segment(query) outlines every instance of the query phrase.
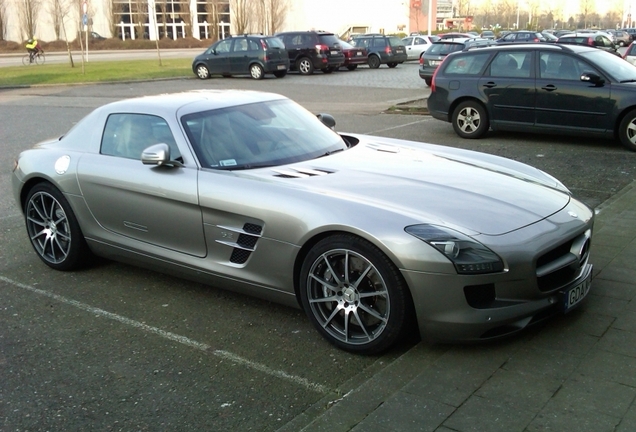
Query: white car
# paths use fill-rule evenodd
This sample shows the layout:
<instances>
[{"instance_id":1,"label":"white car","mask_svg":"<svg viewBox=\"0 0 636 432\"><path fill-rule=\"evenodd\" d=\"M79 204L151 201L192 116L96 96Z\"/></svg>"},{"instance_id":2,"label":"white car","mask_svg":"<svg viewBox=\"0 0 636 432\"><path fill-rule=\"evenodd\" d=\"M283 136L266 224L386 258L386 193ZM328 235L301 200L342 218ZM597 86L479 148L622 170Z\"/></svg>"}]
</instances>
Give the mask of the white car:
<instances>
[{"instance_id":1,"label":"white car","mask_svg":"<svg viewBox=\"0 0 636 432\"><path fill-rule=\"evenodd\" d=\"M412 35L402 39L406 48L407 56L407 60L419 60L421 54L429 48L433 42L434 42L440 39L436 36L418 35Z\"/></svg>"}]
</instances>

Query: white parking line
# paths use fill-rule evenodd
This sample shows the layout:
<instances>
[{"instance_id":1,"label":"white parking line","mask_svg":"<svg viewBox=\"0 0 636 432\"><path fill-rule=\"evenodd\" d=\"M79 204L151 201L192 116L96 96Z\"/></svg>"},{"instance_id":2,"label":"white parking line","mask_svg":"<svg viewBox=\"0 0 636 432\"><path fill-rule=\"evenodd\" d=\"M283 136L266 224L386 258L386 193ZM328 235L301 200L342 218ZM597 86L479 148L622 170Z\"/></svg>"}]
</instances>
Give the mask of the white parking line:
<instances>
[{"instance_id":1,"label":"white parking line","mask_svg":"<svg viewBox=\"0 0 636 432\"><path fill-rule=\"evenodd\" d=\"M416 121L404 124L394 126L377 130L366 132L364 133L368 135L373 135L378 133L401 128L403 127L412 125L424 122L430 121L431 119L430 117L426 117L426 118Z\"/></svg>"},{"instance_id":2,"label":"white parking line","mask_svg":"<svg viewBox=\"0 0 636 432\"><path fill-rule=\"evenodd\" d=\"M18 282L0 275L0 280L19 288L27 290L36 294L48 297L65 304L70 305L90 313L119 322L125 325L136 328L149 333L152 333L161 337L214 355L251 369L264 373L268 375L288 381L312 391L324 394L333 393L337 393L322 385L311 382L304 378L286 373L284 371L272 369L265 365L249 360L227 351L223 350L211 350L211 346L171 332L147 325L138 321L85 304L59 295Z\"/></svg>"}]
</instances>

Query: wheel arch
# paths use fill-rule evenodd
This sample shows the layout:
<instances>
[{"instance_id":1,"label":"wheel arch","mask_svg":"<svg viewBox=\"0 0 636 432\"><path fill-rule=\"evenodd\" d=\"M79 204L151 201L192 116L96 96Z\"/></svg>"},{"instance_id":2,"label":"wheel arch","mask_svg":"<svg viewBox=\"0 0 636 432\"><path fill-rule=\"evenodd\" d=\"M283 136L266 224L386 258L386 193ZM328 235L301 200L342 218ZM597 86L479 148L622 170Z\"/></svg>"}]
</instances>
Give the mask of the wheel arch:
<instances>
[{"instance_id":1,"label":"wheel arch","mask_svg":"<svg viewBox=\"0 0 636 432\"><path fill-rule=\"evenodd\" d=\"M628 113L634 110L636 110L636 103L633 104L622 109L618 116L617 116L613 126L613 136L615 140L619 140L620 139L619 134L619 130L621 123Z\"/></svg>"},{"instance_id":2,"label":"wheel arch","mask_svg":"<svg viewBox=\"0 0 636 432\"><path fill-rule=\"evenodd\" d=\"M20 191L19 197L20 203L20 209L23 214L25 206L27 197L31 189L37 185L41 183L47 183L59 190L59 188L51 181L43 177L32 177L25 182L22 187Z\"/></svg>"},{"instance_id":3,"label":"wheel arch","mask_svg":"<svg viewBox=\"0 0 636 432\"><path fill-rule=\"evenodd\" d=\"M463 96L453 101L449 108L447 115L447 122L452 122L452 116L454 112L458 105L464 102L469 101L473 101L479 103L486 112L490 118L492 117L489 111L487 106L484 102L477 98L473 96Z\"/></svg>"}]
</instances>

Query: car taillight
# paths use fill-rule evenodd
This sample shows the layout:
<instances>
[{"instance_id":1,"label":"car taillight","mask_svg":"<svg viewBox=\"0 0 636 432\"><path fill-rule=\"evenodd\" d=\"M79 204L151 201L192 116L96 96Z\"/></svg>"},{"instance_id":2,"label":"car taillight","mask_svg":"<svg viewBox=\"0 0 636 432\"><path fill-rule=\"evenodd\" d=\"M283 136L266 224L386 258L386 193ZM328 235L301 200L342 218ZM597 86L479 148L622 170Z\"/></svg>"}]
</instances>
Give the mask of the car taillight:
<instances>
[{"instance_id":1,"label":"car taillight","mask_svg":"<svg viewBox=\"0 0 636 432\"><path fill-rule=\"evenodd\" d=\"M533 42L539 42L540 41L536 36L533 40Z\"/></svg>"},{"instance_id":2,"label":"car taillight","mask_svg":"<svg viewBox=\"0 0 636 432\"><path fill-rule=\"evenodd\" d=\"M594 43L594 42L593 38L589 37L587 43L587 45L591 46L595 46Z\"/></svg>"},{"instance_id":3,"label":"car taillight","mask_svg":"<svg viewBox=\"0 0 636 432\"><path fill-rule=\"evenodd\" d=\"M385 49L385 53L387 54L391 54L392 51L390 46L386 46Z\"/></svg>"},{"instance_id":4,"label":"car taillight","mask_svg":"<svg viewBox=\"0 0 636 432\"><path fill-rule=\"evenodd\" d=\"M320 54L323 51L328 51L329 47L326 45L322 44L319 44L315 45L316 52Z\"/></svg>"},{"instance_id":5,"label":"car taillight","mask_svg":"<svg viewBox=\"0 0 636 432\"><path fill-rule=\"evenodd\" d=\"M423 56L420 56L419 61L420 66L421 66L425 63L424 62Z\"/></svg>"}]
</instances>

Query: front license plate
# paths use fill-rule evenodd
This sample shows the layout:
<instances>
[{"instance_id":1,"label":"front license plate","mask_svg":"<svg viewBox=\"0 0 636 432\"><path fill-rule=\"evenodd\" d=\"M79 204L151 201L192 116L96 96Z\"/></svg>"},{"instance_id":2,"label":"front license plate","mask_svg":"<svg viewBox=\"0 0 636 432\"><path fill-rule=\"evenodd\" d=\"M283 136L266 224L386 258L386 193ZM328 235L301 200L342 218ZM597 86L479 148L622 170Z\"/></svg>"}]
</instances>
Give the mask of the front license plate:
<instances>
[{"instance_id":1,"label":"front license plate","mask_svg":"<svg viewBox=\"0 0 636 432\"><path fill-rule=\"evenodd\" d=\"M590 275L581 283L566 291L565 290L563 302L564 310L566 312L570 310L574 306L580 302L585 298L589 291L591 286L591 271Z\"/></svg>"},{"instance_id":2,"label":"front license plate","mask_svg":"<svg viewBox=\"0 0 636 432\"><path fill-rule=\"evenodd\" d=\"M282 70L286 69L286 66L284 65L278 65L277 68L278 70Z\"/></svg>"}]
</instances>

